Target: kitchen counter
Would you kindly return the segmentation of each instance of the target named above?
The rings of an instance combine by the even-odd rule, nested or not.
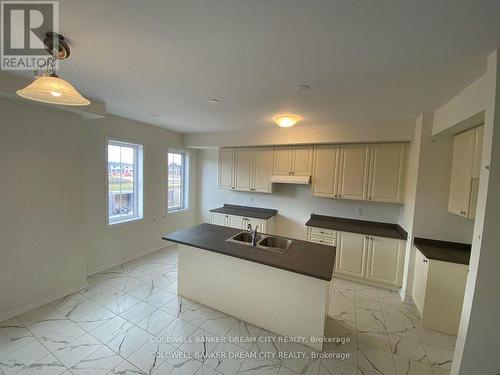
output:
[[[460,264],[468,265],[470,257],[471,245],[467,244],[437,240],[415,237],[414,240],[414,246],[428,259]]]
[[[165,234],[162,238],[169,241],[210,251],[273,267],[327,281],[331,281],[334,265],[336,247],[328,246],[295,239],[292,244],[284,254],[232,242],[226,240],[243,230],[205,223],[169,234]]]
[[[268,219],[276,215],[277,215],[278,211],[273,209],[260,208],[256,207],[243,206],[227,204],[224,204],[224,206],[219,208],[211,209],[210,212],[247,217],[259,219]]]
[[[407,232],[397,224],[392,224],[344,218],[312,214],[310,218],[305,225],[309,226],[322,228],[362,234],[406,240],[407,238]]]

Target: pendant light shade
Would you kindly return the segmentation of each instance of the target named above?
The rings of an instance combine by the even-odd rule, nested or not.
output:
[[[41,76],[36,78],[29,86],[15,92],[20,96],[27,99],[52,104],[74,106],[85,106],[90,104],[90,101],[84,97],[68,82],[58,77],[52,76]]]

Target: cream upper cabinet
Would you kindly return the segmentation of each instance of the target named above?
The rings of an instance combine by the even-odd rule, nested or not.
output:
[[[403,189],[405,165],[405,156],[406,144],[398,143],[385,143],[381,144],[372,144],[370,147],[370,157],[369,180],[368,199],[381,202],[399,203],[403,203]]]
[[[342,145],[340,155],[339,193],[339,197],[345,199],[364,200],[368,199],[368,182],[369,156],[370,146],[364,144],[362,145]]]
[[[323,146],[315,146],[314,151],[314,168],[312,180],[313,188],[313,194],[317,196],[335,198],[338,196],[338,183],[340,151],[340,146],[332,145],[327,145]]]
[[[253,150],[250,148],[235,148],[235,186],[236,190],[245,191],[251,191],[252,185],[253,175],[252,177],[253,169]]]
[[[459,134],[454,137],[452,165],[448,210],[452,213],[459,215],[466,218],[475,218],[475,205],[477,201],[477,192],[479,184],[479,178],[482,150],[482,138],[484,126],[481,126]]]
[[[219,188],[228,189],[234,189],[234,160],[235,148],[221,148],[219,151],[219,157],[218,180]]]
[[[375,282],[397,287],[401,286],[402,281],[404,261],[405,241],[390,238],[369,236],[366,275],[366,279]]]
[[[367,245],[368,243],[366,235],[344,232],[338,232],[337,241],[337,246],[335,267],[335,271],[337,274],[341,274],[352,277],[359,278],[365,278],[365,269],[367,254]]]
[[[288,146],[286,147],[275,147],[274,152],[273,175],[286,175],[309,176],[312,174],[313,148],[310,146]]]
[[[253,182],[252,187],[254,192],[262,192],[267,193],[272,192],[272,187],[271,180],[273,165],[273,148],[269,147],[264,147],[260,148],[253,148]]]

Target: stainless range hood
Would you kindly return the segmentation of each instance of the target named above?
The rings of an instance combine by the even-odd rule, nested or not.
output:
[[[271,180],[272,183],[296,184],[306,185],[310,183],[311,177],[312,176],[305,176],[283,175],[272,175]]]

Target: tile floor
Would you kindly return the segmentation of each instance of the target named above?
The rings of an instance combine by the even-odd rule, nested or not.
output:
[[[220,312],[176,296],[177,264],[176,247],[162,250],[89,277],[90,287],[0,323],[0,374],[40,374],[98,374],[188,374],[277,374],[282,375],[305,374],[325,375],[329,374],[440,375],[449,374],[455,338],[419,328],[419,317],[414,307],[401,302],[395,293],[334,278],[327,332],[327,336],[343,343],[329,343],[325,345],[323,357],[318,359],[317,353],[298,343],[286,343],[276,335]],[[287,358],[276,353],[303,353],[301,358]]]

